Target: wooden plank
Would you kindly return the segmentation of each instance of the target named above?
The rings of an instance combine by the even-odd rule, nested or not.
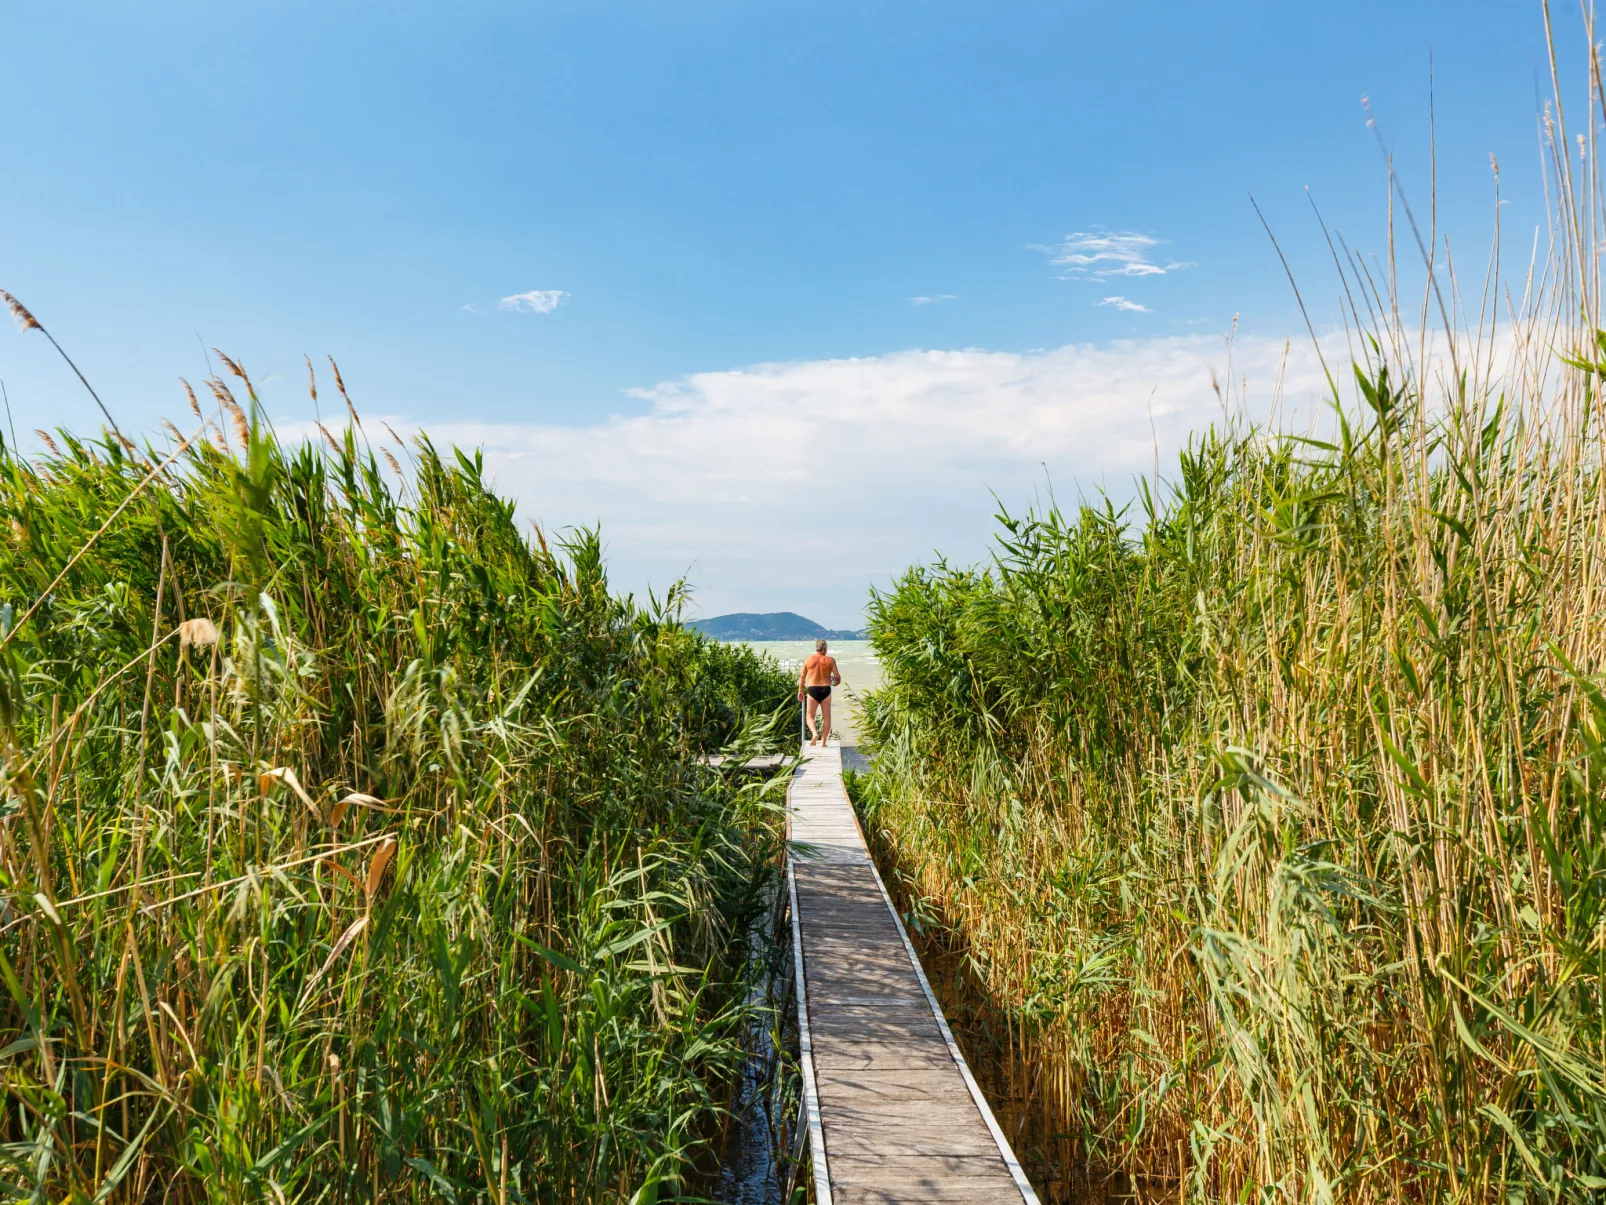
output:
[[[982,1155],[872,1154],[841,1159],[844,1164],[840,1171],[833,1166],[832,1175],[833,1185],[861,1185],[869,1187],[895,1186],[907,1193],[908,1185],[945,1184],[957,1179],[998,1182],[1001,1163],[996,1146]],[[1002,1184],[1013,1190],[1013,1184],[1005,1177]],[[923,1191],[917,1199],[931,1200]],[[907,1194],[897,1199],[911,1199]],[[1020,1201],[1017,1190],[1014,1200]]]
[[[817,901],[810,889],[806,888],[800,903],[800,916],[809,922],[811,937],[822,931],[850,932],[862,929],[870,929],[882,934],[896,932],[896,926],[882,908],[879,899],[871,897],[861,901],[843,902],[840,893],[834,893],[829,902]]]
[[[838,965],[829,974],[821,973],[816,976],[811,970],[806,970],[810,983],[816,984],[821,998],[842,999],[865,995],[879,995],[911,1000],[917,999],[918,985],[913,988],[895,977],[879,974],[875,968],[862,966],[851,967]]]
[[[783,768],[793,760],[793,754],[778,754],[761,756],[750,758],[738,764],[734,764],[724,754],[702,754],[695,759],[702,764],[712,767],[729,766],[736,770],[749,772],[766,771],[777,771]]]
[[[888,1007],[866,1008],[847,1005],[826,1009],[822,1005],[814,1022],[813,1032],[819,1036],[858,1041],[912,1041],[920,1043],[940,1043],[941,1035],[929,1013],[911,1001],[902,1008]]]
[[[890,937],[897,938],[897,927],[884,911],[879,917],[868,909],[881,907],[879,900],[857,905],[851,910],[834,908],[829,910],[813,907],[807,901],[800,903],[799,918],[807,923],[807,940],[826,940],[869,939],[876,943],[883,943]]]
[[[841,956],[882,957],[897,961],[907,969],[907,956],[900,944],[889,944],[899,939],[896,927],[890,924],[880,925],[868,918],[858,919],[852,923],[837,921],[818,927],[816,920],[806,909],[802,909],[800,918],[805,925],[804,940],[805,955],[814,950],[820,956],[830,957]]]
[[[817,1071],[847,1070],[866,1071],[917,1069],[949,1070],[951,1059],[942,1047],[929,1043],[903,1041],[881,1042],[844,1040],[840,1038],[817,1037],[813,1048],[814,1062]]]
[[[917,1155],[922,1154],[946,1155],[997,1156],[997,1149],[985,1128],[967,1124],[968,1114],[937,1107],[928,1110],[929,1115],[916,1119],[908,1116],[908,1106],[902,1106],[900,1110],[833,1112],[833,1121],[824,1130],[829,1150],[839,1159],[873,1158],[891,1154]]]
[[[878,1187],[856,1183],[842,1185],[832,1191],[832,1205],[910,1205],[920,1202],[942,1205],[961,1202],[965,1205],[1019,1205],[1023,1198],[1022,1193],[1011,1184],[1006,1187],[996,1187],[990,1182],[983,1185],[972,1179],[938,1180],[923,1177],[917,1182],[893,1183]]]
[[[816,956],[805,937],[804,950],[806,972],[811,982],[818,981],[822,983],[835,979],[871,978],[880,982],[912,985],[918,990],[918,983],[908,975],[906,961],[888,953],[859,949],[849,953],[840,953],[830,957],[822,958]]]
[[[823,976],[857,973],[860,968],[870,973],[881,967],[887,977],[907,984],[919,993],[919,980],[910,973],[907,955],[900,955],[896,948],[887,949],[884,937],[880,946],[873,944],[876,935],[869,933],[860,941],[847,941],[839,939],[814,942],[805,936],[803,943],[807,969],[811,979],[816,972]],[[890,936],[896,938],[894,931]]]
[[[970,1124],[971,1104],[927,1100],[915,1103],[904,1100],[867,1099],[855,1104],[838,1097],[833,1108],[830,1126],[840,1131],[853,1133],[856,1138],[864,1138],[862,1131],[887,1134],[896,1140],[909,1130],[933,1130],[956,1136],[963,1134],[966,1141],[975,1140],[985,1151],[994,1149],[991,1135],[977,1130]]]
[[[897,1075],[845,1070],[818,1072],[815,1078],[822,1097],[828,1096],[845,1107],[872,1107],[881,1103],[896,1102],[907,1105],[952,1101],[956,1108],[967,1103],[953,1092],[953,1078],[945,1071],[909,1071]]]

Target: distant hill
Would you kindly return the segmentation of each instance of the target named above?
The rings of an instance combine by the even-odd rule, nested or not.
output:
[[[864,638],[861,631],[828,629],[796,613],[779,612],[775,613],[736,613],[692,621],[687,625],[717,640],[732,641],[803,640],[819,639],[852,640]]]

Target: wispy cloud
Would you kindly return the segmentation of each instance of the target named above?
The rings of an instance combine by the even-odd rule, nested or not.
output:
[[[1149,307],[1130,300],[1122,296],[1107,296],[1096,304],[1102,307],[1110,307],[1122,311],[1144,313],[1152,312]]]
[[[1218,336],[1182,335],[1012,353],[978,349],[905,351],[870,357],[776,363],[700,373],[631,392],[646,408],[580,425],[483,423],[461,418],[428,424],[437,445],[482,446],[495,488],[518,499],[520,515],[551,529],[601,520],[613,581],[624,589],[658,588],[689,573],[701,611],[819,609],[820,615],[853,616],[866,589],[939,550],[965,562],[985,556],[998,497],[1017,509],[1043,488],[1045,465],[1063,501],[1103,486],[1128,497],[1131,477],[1152,473],[1157,440],[1163,467],[1191,432],[1221,417],[1211,378],[1247,380],[1252,407],[1263,413],[1280,378],[1286,411],[1320,407],[1326,384],[1309,344],[1239,334],[1230,351]]]
[[[939,302],[955,300],[957,295],[947,294],[926,295],[909,297],[910,304],[921,306]]]
[[[549,290],[532,290],[501,298],[497,306],[499,310],[540,314],[551,313],[569,295],[565,290],[551,289]]]
[[[1070,233],[1058,244],[1031,246],[1048,256],[1051,264],[1062,269],[1062,279],[1086,278],[1099,279],[1163,275],[1172,271],[1194,267],[1193,263],[1160,259],[1153,254],[1166,240],[1135,232],[1099,231]]]

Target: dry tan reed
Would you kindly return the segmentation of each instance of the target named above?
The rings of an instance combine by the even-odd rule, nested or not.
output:
[[[31,313],[15,296],[4,290],[0,290],[0,301],[4,302],[19,327],[24,330],[34,329],[39,330],[43,329],[40,324]]]

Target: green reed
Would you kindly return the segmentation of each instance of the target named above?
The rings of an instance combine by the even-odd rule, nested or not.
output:
[[[480,459],[418,443],[405,479],[390,448],[373,449],[360,423],[310,444],[281,444],[216,381],[221,418],[178,454],[60,436],[51,456],[0,455],[0,684],[6,786],[0,825],[0,1034],[0,1189],[31,1201],[652,1201],[673,1191],[711,1139],[741,1056],[751,932],[775,892],[779,834],[774,800],[703,765],[698,755],[731,742],[751,749],[786,726],[791,684],[770,661],[713,645],[677,624],[678,593],[644,607],[609,593],[597,536],[583,532],[553,550],[484,485]]]
[[[1151,1189],[1201,1200],[1599,1200],[1606,1191],[1606,366],[1600,307],[1600,184],[1551,111],[1552,187],[1561,200],[1550,260],[1534,269],[1520,310],[1432,340],[1399,314],[1395,281],[1374,283],[1361,260],[1343,264],[1356,338],[1320,439],[1230,423],[1193,441],[1165,490],[1142,489],[1142,523],[1108,506],[1003,517],[991,565],[916,568],[872,600],[869,629],[886,675],[866,714],[879,759],[860,804],[889,863],[973,980],[1015,1099],[1005,1103],[1041,1185],[1061,1197],[1090,1169],[1123,1169]],[[1451,287],[1430,263],[1426,314]]]

